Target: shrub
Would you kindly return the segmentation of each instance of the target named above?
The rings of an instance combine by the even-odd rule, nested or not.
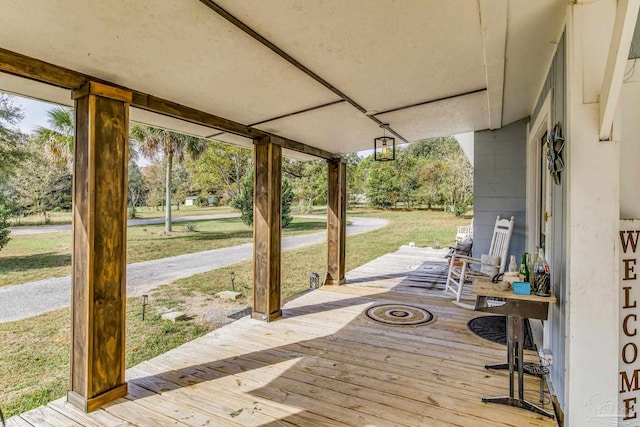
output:
[[[253,171],[245,179],[238,195],[231,200],[230,205],[234,208],[240,210],[241,214],[241,219],[245,224],[249,226],[253,224],[253,216],[254,212],[253,199],[254,188],[253,179]],[[283,179],[282,186],[282,200],[281,213],[282,227],[286,227],[291,223],[292,219],[290,214],[294,196],[291,184],[287,179]]]
[[[203,193],[199,195],[195,201],[195,205],[199,207],[206,207],[209,205],[208,200],[208,195],[204,193]]]
[[[10,210],[6,209],[4,205],[0,205],[0,250],[8,243],[10,239],[9,235],[11,231],[7,228],[11,225],[9,224],[8,219],[10,215]]]

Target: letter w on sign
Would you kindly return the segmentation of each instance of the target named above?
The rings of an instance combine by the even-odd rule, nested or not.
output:
[[[620,238],[624,253],[627,253],[628,248],[630,244],[633,253],[635,254],[638,241],[640,234],[640,230],[633,231],[619,231]],[[633,236],[635,232],[635,237]],[[624,237],[626,233],[626,238]]]

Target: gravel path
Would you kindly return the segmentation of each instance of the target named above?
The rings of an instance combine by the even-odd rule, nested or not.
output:
[[[27,226],[10,227],[11,234],[16,235],[24,235],[56,232],[69,231],[73,230],[71,224],[60,224],[58,225],[49,225]],[[240,217],[240,213],[231,213],[227,214],[200,215],[192,216],[187,216],[175,218],[172,219],[172,223],[188,222],[218,219],[235,218]],[[128,226],[160,224],[164,224],[165,220],[164,218],[154,218],[150,219],[138,219],[128,220]]]
[[[252,255],[252,243],[241,245],[131,264],[127,265],[127,296],[136,296],[141,295],[158,286],[172,282],[178,279],[209,271],[250,259]],[[71,293],[71,276],[49,279],[0,288],[0,323],[18,320],[38,315],[50,311],[69,306]],[[372,231],[386,226],[389,221],[373,218],[350,218],[351,225],[347,225],[347,234],[352,235]],[[283,238],[282,245],[283,250],[294,249],[323,242],[326,238],[326,232],[316,233]]]

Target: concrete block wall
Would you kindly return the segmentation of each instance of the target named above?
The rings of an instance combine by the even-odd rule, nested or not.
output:
[[[526,209],[526,133],[527,119],[523,119],[498,129],[474,132],[474,238],[473,253],[476,258],[484,253],[488,253],[497,215],[503,218],[516,217],[508,255],[515,255],[518,262],[525,249]]]

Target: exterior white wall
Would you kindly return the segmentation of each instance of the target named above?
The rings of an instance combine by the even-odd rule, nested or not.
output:
[[[624,178],[624,184],[620,190],[620,219],[640,219],[640,122],[639,118],[640,110],[640,64],[634,64],[634,60],[628,62],[628,74],[623,85],[621,97],[622,133],[620,167],[620,176]],[[634,70],[632,75],[630,70]]]
[[[457,134],[453,136],[458,142],[464,153],[467,158],[472,166],[474,166],[474,132],[465,132],[467,133]]]
[[[615,172],[619,166],[619,143],[599,141],[599,108],[595,82],[601,82],[608,51],[608,42],[611,36],[616,7],[616,0],[602,0],[583,4],[573,4],[568,7],[567,22],[567,85],[568,103],[566,137],[571,146],[566,159],[567,198],[568,206],[567,224],[568,234],[567,256],[568,262],[567,368],[565,425],[578,427],[609,424],[617,419],[618,385],[618,323],[619,319],[616,247],[619,222],[619,174]]]

